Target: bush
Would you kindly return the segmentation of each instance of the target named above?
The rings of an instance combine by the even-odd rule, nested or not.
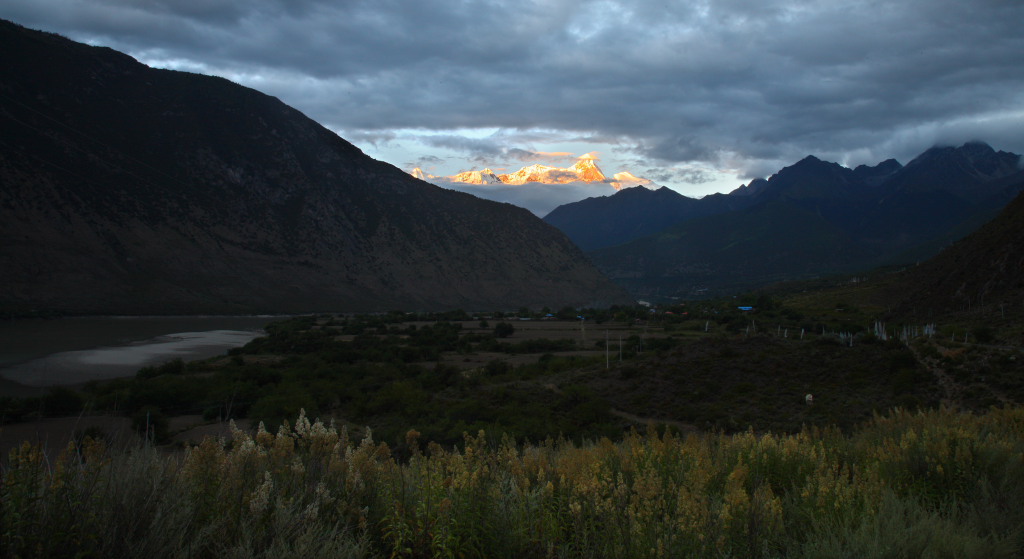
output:
[[[977,343],[986,344],[991,343],[995,338],[994,330],[988,326],[978,326],[971,331]]]
[[[515,332],[515,328],[512,324],[505,322],[499,322],[494,329],[494,336],[497,338],[506,338],[511,336]]]
[[[218,405],[219,406],[212,406],[208,407],[203,410],[202,417],[204,421],[211,421],[218,420],[222,417],[222,413],[223,407]]]
[[[291,385],[287,388],[277,390],[256,400],[250,407],[248,411],[248,417],[255,422],[263,421],[271,430],[288,418],[297,416],[303,408],[312,414],[317,414],[318,410],[315,399],[304,389],[297,386]]]
[[[151,448],[114,452],[87,441],[51,462],[37,446],[16,447],[3,467],[0,488],[0,545],[5,557],[369,557],[750,557],[917,557],[999,559],[1021,556],[1024,498],[1024,409],[990,410],[982,416],[942,411],[880,415],[847,437],[834,429],[810,429],[797,435],[699,433],[683,437],[651,428],[643,435],[632,431],[616,442],[575,443],[565,440],[520,445],[508,438],[466,433],[457,449],[428,443],[423,452],[413,430],[404,437],[406,454],[402,461],[369,433],[353,440],[346,431],[301,417],[279,434],[234,432],[230,443],[210,438],[182,455],[167,456]],[[474,433],[472,421],[452,421],[452,431]]]
[[[486,364],[485,371],[488,376],[496,376],[506,374],[512,371],[512,368],[510,364],[504,361],[496,359],[493,359]]]
[[[42,401],[44,415],[53,417],[60,416],[76,415],[82,411],[84,402],[83,397],[77,392],[71,389],[64,387],[52,387]]]
[[[183,373],[185,369],[185,362],[180,358],[176,358],[158,366],[149,366],[141,368],[137,373],[136,377],[141,379],[152,378],[163,375],[179,375]]]
[[[132,417],[132,427],[142,438],[154,444],[161,444],[166,443],[169,439],[169,421],[166,415],[158,408],[151,406],[146,406],[136,412]]]

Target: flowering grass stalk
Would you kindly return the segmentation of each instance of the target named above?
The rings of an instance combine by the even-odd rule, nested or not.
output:
[[[848,437],[832,429],[812,429],[793,435],[745,433],[677,436],[650,431],[582,445],[562,440],[519,446],[510,437],[494,443],[481,431],[456,448],[419,444],[417,432],[409,432],[410,459],[399,463],[386,445],[367,437],[352,441],[345,430],[300,416],[273,434],[261,428],[252,434],[234,430],[230,440],[208,439],[183,454],[167,455],[148,447],[113,451],[92,440],[68,448],[55,463],[47,463],[40,448],[27,445],[13,451],[0,471],[0,541],[6,557],[311,557],[887,557],[891,556],[1014,557],[1022,552],[1024,485],[1024,409],[994,409],[980,417],[943,410],[919,413],[896,412],[876,418]]]

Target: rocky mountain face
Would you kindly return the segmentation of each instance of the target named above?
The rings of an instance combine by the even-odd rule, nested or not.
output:
[[[545,221],[557,227],[565,233],[586,252],[620,244],[654,234],[674,224],[691,219],[747,207],[747,201],[741,197],[713,196],[698,200],[687,197],[667,187],[661,187],[656,190],[641,187],[623,188],[611,196],[590,198],[574,203],[560,206],[544,217]]]
[[[604,181],[606,177],[592,160],[579,160],[571,168],[561,168],[538,164],[529,165],[513,173],[501,174],[496,176],[500,181],[506,184],[520,185],[532,182],[555,184],[574,182],[599,182]]]
[[[124,55],[0,21],[0,225],[0,311],[50,310],[79,313],[204,313],[465,309],[483,309],[619,303],[629,300],[624,291],[603,277],[562,233],[522,209],[435,187],[363,154],[360,150],[276,99],[218,78],[149,68]]]
[[[915,313],[927,319],[931,313],[956,312],[987,305],[994,310],[1004,306],[1015,310],[1019,317],[1020,300],[1024,299],[1024,194],[1020,194],[992,220],[965,238],[948,247],[935,257],[907,271],[895,288],[893,300],[901,301],[904,313]],[[1024,189],[1024,180],[1018,185]]]
[[[610,182],[594,161],[593,159],[582,158],[568,168],[555,167],[541,164],[534,164],[526,166],[512,173],[495,174],[491,169],[484,169],[480,171],[468,171],[445,177],[439,177],[427,175],[419,168],[412,169],[412,175],[422,179],[442,179],[452,182],[472,184],[498,184],[521,185],[529,183],[558,184],[564,184],[574,182]]]
[[[606,177],[597,165],[593,159],[580,159],[570,168],[578,178],[584,182],[601,182],[606,180]]]
[[[894,160],[850,169],[810,156],[764,180],[760,178],[726,195],[709,196],[699,200],[636,189],[558,207],[544,219],[567,233],[603,271],[639,297],[709,295],[730,293],[775,281],[805,278],[884,265],[912,263],[929,257],[991,218],[1024,186],[1020,155],[999,151],[979,142],[961,146],[930,149],[904,167]]]
[[[502,182],[494,172],[490,169],[485,169],[481,171],[469,171],[456,174],[452,178],[453,182],[460,182],[470,184],[501,184]],[[419,171],[418,175],[414,172],[413,175],[426,181],[426,178],[421,170],[417,168],[414,171]]]

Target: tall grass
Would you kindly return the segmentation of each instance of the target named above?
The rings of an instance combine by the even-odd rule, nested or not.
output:
[[[95,441],[69,447],[54,463],[48,463],[40,449],[26,444],[9,456],[0,479],[0,555],[11,557],[659,557],[1020,557],[1024,550],[1024,409],[995,409],[979,417],[942,410],[910,414],[899,411],[872,420],[850,436],[831,429],[813,429],[787,436],[754,433],[675,436],[652,431],[583,445],[559,440],[518,447],[512,440],[492,441],[483,433],[468,435],[458,449],[420,443],[414,430],[407,435],[411,458],[398,463],[385,443],[350,440],[346,432],[301,416],[275,433],[234,431],[231,440],[210,439],[182,454],[167,455],[149,447],[112,451]]]

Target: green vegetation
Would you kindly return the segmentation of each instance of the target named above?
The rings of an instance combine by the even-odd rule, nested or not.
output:
[[[266,335],[220,358],[188,363],[178,360],[141,369],[135,377],[90,383],[81,393],[57,388],[44,399],[6,400],[0,403],[7,421],[83,411],[123,414],[133,418],[133,424],[157,443],[168,442],[167,417],[197,414],[210,421],[244,418],[263,423],[272,430],[301,409],[359,429],[369,426],[401,453],[405,431],[414,427],[430,440],[452,445],[462,440],[462,432],[484,429],[497,435],[509,433],[521,440],[541,440],[552,434],[575,438],[622,435],[623,422],[609,413],[610,404],[588,389],[545,389],[541,378],[596,362],[597,349],[577,338],[570,322],[567,336],[561,324],[530,322],[539,337],[529,337],[501,317],[494,327],[476,327],[481,321],[458,311],[439,315],[419,316],[396,312],[380,315],[298,317],[268,325]]]
[[[126,414],[147,443],[122,449],[106,449],[93,432],[77,434],[60,458],[27,444],[12,452],[0,470],[0,545],[11,557],[222,557],[986,557],[1019,557],[1024,551],[1024,396],[1018,347],[1005,343],[1006,329],[963,321],[934,325],[883,325],[870,297],[848,290],[830,294],[756,295],[649,309],[621,308],[553,313],[471,316],[461,311],[440,315],[306,316],[271,324],[265,336],[220,358],[143,368],[135,377],[91,384],[81,391],[55,387],[41,398],[0,401],[6,420],[98,411]],[[208,422],[247,418],[259,429],[166,447],[173,416],[200,413]]]
[[[156,443],[168,442],[174,433],[164,427],[173,416],[198,415],[211,422],[245,418],[273,429],[302,409],[358,431],[370,427],[401,456],[408,454],[403,434],[414,428],[427,440],[450,446],[461,442],[463,433],[484,430],[497,438],[507,434],[520,443],[561,436],[578,441],[605,436],[618,440],[631,428],[653,422],[681,430],[798,432],[805,425],[846,429],[895,407],[913,410],[948,406],[980,412],[990,406],[1024,402],[1019,348],[1003,344],[1003,329],[953,323],[934,326],[925,334],[920,325],[886,325],[877,319],[881,311],[852,287],[843,291],[774,297],[766,293],[661,307],[654,313],[642,307],[599,310],[519,311],[513,316],[496,313],[476,318],[460,311],[425,316],[396,312],[379,315],[297,317],[269,325],[265,336],[223,357],[188,364],[178,360],[141,369],[135,377],[90,384],[79,392],[59,387],[40,399],[0,399],[4,421],[98,412],[126,415]],[[813,394],[815,405],[806,405],[805,394]]]
[[[10,455],[0,485],[0,545],[8,557],[433,557],[886,557],[1010,558],[1024,552],[1024,409],[994,409],[982,415],[937,411],[880,415],[845,436],[839,430],[810,428],[793,435],[743,433],[678,436],[652,431],[577,445],[561,438],[527,446],[474,434],[453,450],[421,442],[417,431],[407,433],[408,460],[397,461],[390,447],[370,437],[354,442],[347,431],[300,417],[274,434],[261,430],[252,436],[237,430],[230,441],[210,439],[182,454],[163,454],[149,446],[115,452],[90,439],[69,448],[53,463],[46,462],[39,448],[25,445]]]

